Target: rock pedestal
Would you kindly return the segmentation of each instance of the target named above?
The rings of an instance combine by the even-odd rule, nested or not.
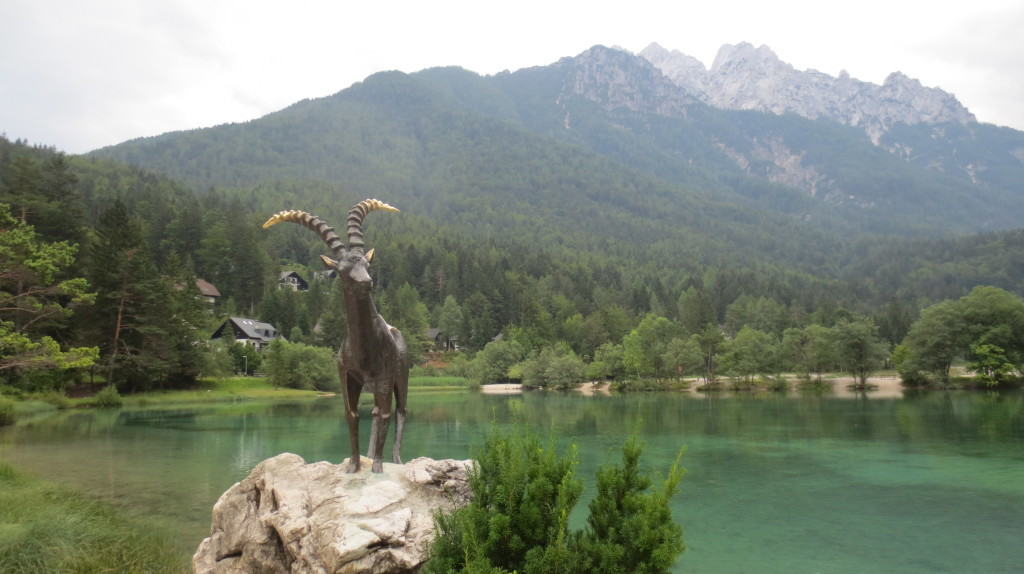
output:
[[[286,573],[297,574],[402,573],[414,571],[425,561],[434,530],[433,512],[459,507],[469,501],[468,475],[473,462],[417,458],[403,465],[385,463],[383,474],[370,473],[370,459],[362,459],[362,472],[345,474],[346,460],[338,465],[322,462],[307,464],[299,455],[284,453],[259,463],[249,476],[226,491],[214,505],[211,535],[201,542],[192,560],[196,574],[229,574]]]

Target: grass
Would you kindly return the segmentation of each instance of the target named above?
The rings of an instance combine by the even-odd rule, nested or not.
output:
[[[221,402],[256,399],[280,399],[311,398],[320,395],[318,391],[286,388],[276,388],[270,385],[265,377],[229,377],[218,379],[203,379],[195,389],[152,391],[122,396],[124,406],[141,406],[178,403]]]
[[[433,375],[429,376],[409,376],[409,387],[469,387],[469,381],[465,377],[438,375]]]
[[[268,400],[314,398],[323,394],[318,391],[272,387],[266,377],[228,377],[217,379],[202,379],[194,389],[150,391],[119,396],[123,407],[138,407],[196,403],[229,402],[244,400]],[[65,398],[62,394],[59,407],[54,397],[30,396],[14,400],[14,413],[20,417],[67,407],[80,408],[102,406],[99,395],[92,397]],[[410,386],[413,390],[432,391],[467,389],[470,383],[463,377],[432,375],[410,377]]]
[[[191,571],[173,542],[173,533],[147,520],[126,517],[112,506],[60,487],[19,474],[8,465],[0,462],[0,564],[5,574],[34,574],[44,572],[64,572],[80,574],[120,573],[131,574],[183,574]]]

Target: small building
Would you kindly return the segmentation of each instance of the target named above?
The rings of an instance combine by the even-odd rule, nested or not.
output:
[[[457,340],[454,337],[438,328],[427,328],[426,335],[431,342],[434,351],[443,351],[458,350]]]
[[[216,340],[222,338],[228,333],[227,329],[231,329],[231,333],[236,341],[245,344],[254,346],[258,351],[268,346],[275,339],[279,337],[273,325],[253,319],[238,317],[229,317],[211,336],[211,340]]]
[[[308,282],[295,271],[282,271],[279,276],[279,288],[286,288],[295,291],[307,291],[309,287]]]
[[[337,269],[326,269],[321,271],[316,271],[312,273],[312,278],[314,282],[319,281],[328,281],[333,279],[337,277]]]
[[[200,299],[209,304],[214,305],[221,296],[221,294],[217,288],[212,284],[202,279],[196,279],[195,284],[200,294]]]

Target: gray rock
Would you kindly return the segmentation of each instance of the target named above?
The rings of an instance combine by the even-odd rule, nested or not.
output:
[[[954,96],[940,89],[922,86],[920,82],[897,72],[890,75],[881,86],[852,78],[844,71],[837,78],[815,70],[800,71],[782,60],[767,46],[756,47],[746,43],[721,47],[710,69],[706,70],[698,60],[675,50],[670,52],[655,43],[639,53],[687,94],[718,108],[763,111],[778,114],[792,113],[811,119],[825,118],[863,129],[877,146],[882,135],[897,123],[909,124],[954,122],[962,124],[972,123],[977,120]]]
[[[245,479],[229,488],[214,505],[211,535],[201,542],[192,560],[196,574],[233,574],[286,573],[299,574],[398,573],[413,572],[425,561],[434,530],[433,513],[437,510],[450,510],[469,502],[468,476],[473,461],[437,460],[419,457],[403,465],[385,463],[383,474],[371,474],[369,458],[364,460],[361,473],[345,474],[346,460],[337,466],[326,462],[307,463],[296,454],[284,453],[259,463]]]

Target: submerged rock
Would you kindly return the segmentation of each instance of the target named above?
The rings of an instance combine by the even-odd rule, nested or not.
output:
[[[259,463],[244,480],[235,484],[219,498],[213,509],[211,535],[201,542],[192,560],[196,574],[288,573],[295,574],[402,573],[414,571],[425,561],[434,530],[433,513],[437,510],[449,510],[469,502],[468,476],[473,462],[417,458],[403,465],[385,463],[383,474],[370,473],[370,460],[363,458],[361,473],[346,474],[347,460],[336,466],[326,462],[306,463],[299,455],[284,453]]]

